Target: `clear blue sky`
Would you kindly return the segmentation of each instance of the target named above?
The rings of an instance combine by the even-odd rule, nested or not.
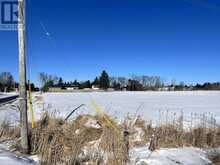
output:
[[[159,75],[170,81],[171,78],[188,83],[202,83],[208,81],[220,81],[220,3],[216,0],[27,0],[27,51],[29,67],[28,67],[31,72],[31,79],[36,82],[38,73],[43,71],[49,73],[61,76],[66,80],[73,80],[76,78],[79,80],[92,79],[104,69],[108,71],[110,75],[119,76],[128,76],[133,73],[138,74]],[[0,71],[11,71],[17,80],[18,77],[18,66],[17,33],[10,31],[0,31],[0,51],[1,49]]]

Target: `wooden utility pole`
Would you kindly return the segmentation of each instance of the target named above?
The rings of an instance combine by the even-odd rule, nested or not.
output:
[[[19,54],[19,94],[20,98],[19,102],[20,106],[19,105],[20,111],[20,124],[21,130],[20,128],[21,142],[21,146],[24,152],[28,152],[29,147],[28,136],[28,126],[27,107],[27,100],[26,81],[26,63],[25,44],[25,0],[18,0],[18,34]]]

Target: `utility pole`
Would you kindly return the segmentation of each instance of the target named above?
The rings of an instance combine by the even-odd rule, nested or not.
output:
[[[20,120],[20,130],[21,142],[21,146],[23,150],[23,152],[28,152],[29,148],[28,135],[28,126],[27,107],[27,99],[26,80],[26,63],[25,44],[25,0],[18,0],[18,34],[19,54],[19,96]]]

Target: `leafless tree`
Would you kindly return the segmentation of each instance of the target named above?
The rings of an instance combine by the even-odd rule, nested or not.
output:
[[[44,91],[47,91],[47,88],[50,86],[54,86],[52,85],[58,84],[59,80],[60,79],[56,76],[47,74],[48,73],[41,72],[39,75],[39,79],[41,83],[41,86]]]
[[[0,90],[8,91],[12,90],[12,89],[14,86],[14,81],[13,77],[10,72],[2,72],[0,75],[0,81],[1,87],[2,89]]]

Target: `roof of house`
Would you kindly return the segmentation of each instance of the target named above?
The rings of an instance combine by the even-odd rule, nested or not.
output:
[[[49,87],[52,88],[60,88],[64,87],[68,88],[69,87],[70,88],[79,87],[79,85],[71,84],[73,85],[67,84],[63,84],[62,86],[60,85],[54,85]]]

